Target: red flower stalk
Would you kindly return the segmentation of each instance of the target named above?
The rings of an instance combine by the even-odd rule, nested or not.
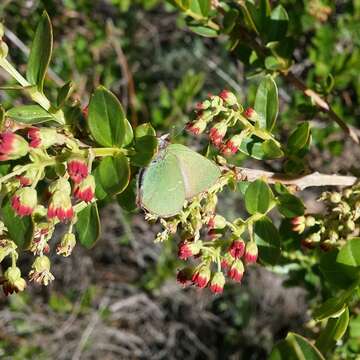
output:
[[[231,245],[229,251],[232,257],[237,259],[242,257],[244,255],[245,251],[245,244],[243,240],[241,239],[237,239],[239,240],[234,240]]]
[[[213,126],[210,130],[209,137],[210,141],[214,144],[214,146],[218,147],[220,146],[227,131],[227,126],[225,122],[223,121],[222,121]]]
[[[228,276],[233,280],[237,282],[241,282],[244,272],[244,267],[242,262],[240,259],[236,259],[231,266],[229,271],[228,272]]]
[[[199,241],[191,242],[183,241],[179,244],[178,249],[178,256],[181,260],[185,260],[192,256],[198,255],[201,249],[202,243],[203,242]]]
[[[255,242],[251,241],[246,244],[244,259],[247,264],[256,263],[258,255],[258,250],[257,246]]]
[[[211,274],[209,266],[203,265],[201,265],[194,273],[192,277],[192,282],[200,288],[205,288],[210,280]]]
[[[225,278],[222,272],[216,272],[212,278],[211,281],[210,286],[210,290],[214,293],[216,294],[224,292],[223,291],[223,290],[225,282]]]
[[[74,187],[74,195],[76,199],[87,202],[91,202],[93,200],[95,192],[95,181],[93,176],[89,174],[86,178]]]
[[[70,177],[75,183],[79,183],[87,177],[89,173],[88,168],[88,166],[84,158],[78,157],[73,157],[68,160],[67,165],[68,172]]]
[[[16,191],[11,200],[11,204],[13,208],[17,215],[21,217],[23,216],[27,216],[32,214],[37,204],[37,194],[36,190],[29,187],[25,187]]]
[[[74,214],[74,210],[73,210],[70,197],[67,193],[59,191],[55,191],[52,195],[49,205],[47,213],[48,218],[51,219],[57,218],[60,221],[64,221],[68,220],[72,218]]]
[[[14,133],[9,131],[4,132],[0,133],[0,161],[13,160],[20,158],[26,155],[29,150],[29,146],[25,139],[18,135]]]

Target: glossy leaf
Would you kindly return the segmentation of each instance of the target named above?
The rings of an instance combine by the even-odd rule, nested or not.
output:
[[[167,0],[167,2],[171,4],[176,7],[177,7],[181,10],[185,11],[189,9],[190,8],[190,4],[191,0]]]
[[[223,20],[223,32],[227,34],[228,34],[232,31],[236,24],[236,22],[239,16],[239,14],[238,10],[234,9],[231,9],[225,13]]]
[[[21,218],[17,216],[12,208],[10,203],[9,198],[5,198],[1,211],[2,218],[4,223],[8,230],[9,236],[17,245],[20,249],[25,250],[29,245],[31,240],[33,227],[31,217],[27,216]]]
[[[284,7],[280,4],[273,9],[267,23],[267,30],[265,34],[267,42],[272,41],[279,41],[286,37],[289,19],[288,15]]]
[[[254,234],[255,240],[258,246],[259,252],[259,257],[261,261],[267,264],[275,265],[280,257],[280,237],[278,231],[271,221],[268,217],[265,216],[257,221],[256,222],[254,228]]]
[[[249,185],[246,191],[245,196],[245,203],[246,209],[250,214],[254,214],[258,213],[265,214],[270,207],[274,198],[272,192],[270,188],[266,183],[261,180],[256,180]]]
[[[129,212],[131,212],[137,209],[136,199],[137,197],[137,184],[136,179],[132,180],[124,191],[118,195],[117,196],[117,200],[120,206],[125,210]]]
[[[128,185],[130,177],[130,167],[128,158],[121,154],[111,157],[106,157],[101,160],[99,166],[95,170],[94,174],[96,181],[97,185],[99,182],[100,187],[108,196],[112,196],[121,193]]]
[[[10,109],[6,112],[6,116],[24,124],[38,124],[54,120],[53,116],[48,112],[38,105],[20,105]]]
[[[294,217],[303,215],[305,210],[305,207],[303,203],[299,198],[294,195],[290,194],[282,194],[278,196],[278,209],[282,215],[288,218],[292,218]]]
[[[257,159],[261,160],[274,159],[283,157],[284,153],[274,141],[270,139],[270,140],[263,141],[259,139],[245,138],[242,143],[239,150],[243,153]]]
[[[71,94],[73,90],[73,83],[70,81],[66,83],[59,89],[56,104],[58,108],[60,108],[65,104]]]
[[[346,292],[345,295],[330,298],[327,300],[319,307],[315,310],[313,315],[315,319],[319,321],[322,320],[326,319],[330,317],[334,318],[338,318],[345,310],[347,306],[347,300],[348,302],[350,295],[351,297],[351,293]]]
[[[204,18],[207,18],[209,14],[209,12],[211,8],[211,0],[191,0],[190,3],[190,10],[194,13]]]
[[[337,262],[348,266],[355,267],[360,267],[360,238],[354,238],[352,239],[347,241],[343,247],[341,248],[337,257]]]
[[[289,332],[285,340],[280,341],[273,349],[270,355],[269,360],[325,360],[325,359],[319,350],[314,346],[305,338],[295,333]]]
[[[309,140],[310,134],[310,129],[309,122],[304,122],[298,126],[290,136],[288,142],[288,150],[293,153],[295,153],[306,146]]]
[[[99,216],[97,207],[96,203],[92,203],[84,209],[77,214],[78,220],[75,227],[77,234],[77,238],[84,247],[89,248],[93,247],[96,242],[99,238],[101,229]]]
[[[272,130],[275,124],[279,109],[278,94],[277,86],[274,80],[271,76],[266,76],[260,83],[256,93],[254,108],[260,117],[259,124],[260,127]]]
[[[135,128],[135,136],[136,138],[140,138],[144,136],[156,136],[156,132],[155,130],[150,123],[145,123],[140,125]]]
[[[124,143],[129,142],[129,134],[130,129],[122,107],[118,99],[108,90],[101,86],[96,89],[89,102],[88,123],[91,134],[98,143],[107,147],[114,147],[112,146],[122,147]]]
[[[211,28],[201,25],[199,25],[189,24],[189,29],[195,33],[204,37],[216,37],[218,36],[218,32],[215,30]]]
[[[26,75],[28,80],[32,85],[36,85],[40,91],[42,91],[45,77],[49,63],[51,58],[53,43],[53,38],[51,22],[48,15],[45,11],[41,17],[40,21],[36,29],[35,34],[31,48],[28,62]]]

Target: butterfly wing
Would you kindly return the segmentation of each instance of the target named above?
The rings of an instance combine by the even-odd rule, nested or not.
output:
[[[139,197],[140,205],[148,211],[161,217],[168,217],[173,216],[181,212],[183,206],[185,201],[185,189],[182,174],[176,156],[170,153],[166,149],[158,157],[158,159],[152,162],[142,175],[140,182]]]
[[[205,191],[215,184],[221,174],[219,167],[211,161],[203,156],[181,144],[172,144],[167,147],[168,154],[171,154],[177,158],[179,165],[185,188],[185,198],[189,199],[204,191]]]

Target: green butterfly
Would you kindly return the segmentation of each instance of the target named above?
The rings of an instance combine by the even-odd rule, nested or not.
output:
[[[183,145],[179,144],[164,144],[164,140],[160,139],[160,149],[155,159],[140,173],[138,181],[138,202],[140,206],[149,212],[160,217],[170,217],[179,214],[183,208],[184,202],[205,191],[215,184],[221,173],[219,167],[214,163],[203,156]]]

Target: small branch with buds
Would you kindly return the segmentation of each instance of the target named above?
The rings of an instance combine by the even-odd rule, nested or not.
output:
[[[300,176],[288,176],[284,174],[254,169],[238,167],[236,169],[237,176],[239,181],[253,181],[260,178],[271,184],[279,183],[294,186],[298,190],[303,190],[308,187],[339,186],[352,186],[359,180],[353,176],[346,176],[331,174],[333,175],[323,174],[316,172],[311,174]]]

